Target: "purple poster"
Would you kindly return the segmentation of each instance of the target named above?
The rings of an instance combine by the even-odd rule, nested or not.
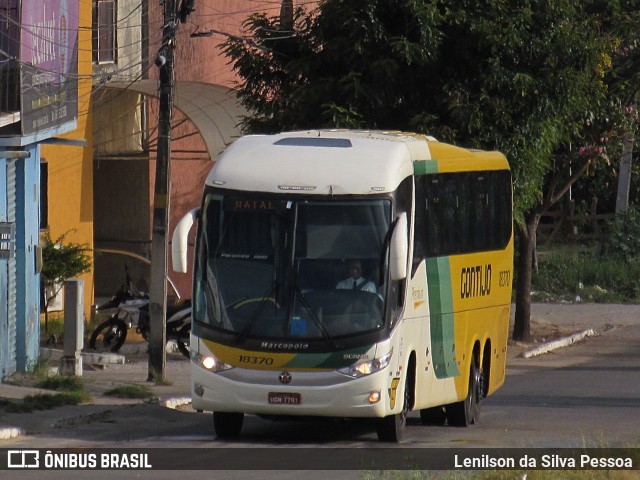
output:
[[[56,127],[75,120],[78,114],[78,0],[22,0],[21,21],[20,59],[22,67],[21,71],[22,133],[26,135]]]

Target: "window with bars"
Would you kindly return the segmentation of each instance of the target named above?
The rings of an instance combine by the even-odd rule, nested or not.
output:
[[[93,2],[93,61],[98,64],[111,63],[115,63],[117,59],[116,12],[116,0],[98,0]]]
[[[20,31],[18,9],[18,5],[17,1],[0,0],[0,112],[15,112],[20,110],[20,85],[19,64],[18,60],[19,54],[19,45]],[[1,113],[0,115],[0,126],[4,125]]]

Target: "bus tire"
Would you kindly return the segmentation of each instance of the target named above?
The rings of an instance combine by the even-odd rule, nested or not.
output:
[[[438,406],[440,407],[435,407],[423,409],[420,410],[420,415],[422,425],[440,426],[445,425],[447,418],[445,410],[443,406]]]
[[[213,419],[214,429],[217,437],[222,439],[233,438],[239,435],[243,425],[244,417],[244,413],[226,412],[213,412]]]
[[[410,403],[410,392],[408,382],[405,382],[403,405],[402,409],[400,413],[381,418],[377,420],[377,432],[378,440],[382,442],[387,442],[398,443],[403,440]]]
[[[480,407],[480,403],[482,396],[481,387],[482,389],[481,373],[476,364],[475,358],[472,358],[469,375],[469,386],[467,395],[464,400],[447,406],[446,408],[447,422],[452,426],[467,427],[472,424],[476,424],[479,419]]]

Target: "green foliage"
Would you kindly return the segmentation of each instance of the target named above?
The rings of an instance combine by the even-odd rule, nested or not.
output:
[[[471,475],[466,478],[473,478],[476,480],[510,480],[524,478],[528,480],[631,480],[635,478],[636,473],[631,471],[609,470],[525,470],[505,470],[501,471],[483,472],[478,475]]]
[[[48,306],[58,292],[56,291],[48,298],[46,298],[44,287],[52,287],[63,282],[65,280],[89,271],[92,265],[91,257],[88,253],[90,250],[86,244],[78,244],[73,242],[65,243],[65,239],[68,232],[52,240],[48,232],[42,236],[42,266],[41,273],[42,293],[45,306]],[[48,331],[48,320],[47,318],[46,326]]]
[[[36,385],[39,388],[54,390],[58,390],[70,392],[72,391],[79,392],[84,390],[84,386],[79,378],[74,376],[55,375],[44,379]]]
[[[41,274],[45,282],[52,284],[59,283],[67,279],[86,272],[90,270],[91,266],[91,258],[88,254],[89,249],[86,244],[79,244],[71,242],[65,244],[66,233],[54,240],[52,240],[49,234],[45,233],[42,239],[42,259],[43,263],[42,267]]]
[[[436,472],[415,470],[409,471],[382,471],[366,471],[361,474],[361,480],[424,480],[428,479],[451,480],[514,480],[518,479],[537,480],[632,480],[638,476],[635,471],[611,470],[503,470],[471,471],[440,471]]]
[[[141,399],[150,398],[154,395],[146,386],[132,385],[121,385],[105,392],[105,395],[110,396],[121,398]]]
[[[41,354],[34,360],[29,361],[27,367],[27,371],[32,375],[39,378],[43,378],[47,376],[49,372],[49,354]]]
[[[501,0],[478,2],[356,0],[351,2],[324,0],[317,11],[308,15],[301,7],[295,11],[293,32],[283,30],[278,16],[253,15],[244,23],[246,36],[254,39],[250,42],[231,37],[222,47],[241,79],[237,88],[239,98],[254,115],[245,119],[244,128],[259,132],[325,127],[399,129],[431,134],[467,147],[502,150],[510,160],[514,173],[516,217],[521,220],[526,212],[541,201],[545,179],[565,162],[553,163],[558,154],[582,153],[582,164],[604,156],[599,142],[603,132],[622,128],[621,115],[637,75],[635,39],[639,36],[633,27],[638,21],[636,1],[613,5],[595,0],[524,0],[516,9]]]
[[[625,212],[617,215],[615,219],[611,222],[611,235],[602,243],[600,254],[601,258],[609,258],[623,261],[633,265],[640,265],[640,210],[632,208],[628,208]]]
[[[640,275],[640,262],[630,265],[624,260],[610,257],[598,258],[594,249],[572,249],[568,247],[564,247],[540,254],[538,270],[532,275],[532,295],[535,300],[542,301],[575,301],[578,296],[584,302],[612,303],[617,302],[640,302],[640,286],[637,281]],[[594,262],[594,257],[599,259]]]
[[[40,381],[35,386],[43,389],[54,390],[59,393],[51,394],[45,393],[26,396],[22,401],[16,401],[10,400],[0,403],[0,408],[9,413],[28,413],[38,410],[46,410],[67,405],[75,405],[82,403],[89,402],[92,398],[89,392],[86,391],[83,384],[77,377],[56,375]]]
[[[252,133],[327,127],[406,130],[429,134],[464,147],[503,151],[509,160],[513,174],[515,217],[522,255],[531,255],[532,237],[526,233],[533,230],[541,214],[555,204],[587,169],[617,157],[623,136],[635,133],[639,117],[633,104],[640,82],[640,0],[609,2],[601,0],[521,0],[516,4],[502,0],[470,1],[446,1],[323,0],[312,14],[296,9],[292,31],[282,26],[279,18],[263,14],[251,16],[245,23],[245,38],[230,38],[222,47],[241,79],[236,88],[239,98],[252,114],[242,125]],[[522,271],[516,298],[516,336],[527,334],[530,271]]]
[[[30,413],[36,410],[46,410],[67,405],[76,405],[85,402],[90,398],[86,392],[64,392],[56,394],[39,394],[26,396],[21,402],[15,401],[9,401],[3,407],[6,412],[11,413]]]
[[[244,23],[246,35],[254,39],[250,44],[240,39],[230,39],[223,45],[224,53],[231,58],[235,69],[242,79],[238,89],[239,98],[255,115],[245,118],[244,126],[251,131],[270,132],[288,129],[329,127],[372,128],[396,128],[405,126],[414,105],[422,103],[428,85],[426,75],[432,61],[437,56],[440,33],[434,26],[439,23],[438,5],[425,2],[388,2],[381,0],[356,0],[351,2],[327,1],[321,2],[319,15],[306,13],[301,7],[295,10],[293,33],[281,29],[280,18],[259,14],[253,15]]]

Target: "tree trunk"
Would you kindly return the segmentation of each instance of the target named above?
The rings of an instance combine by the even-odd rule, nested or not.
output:
[[[517,228],[518,236],[517,277],[515,307],[515,321],[512,339],[518,341],[525,341],[530,339],[531,293],[532,276],[536,242],[536,232],[540,216],[537,212],[530,213],[525,216],[525,225]]]
[[[45,333],[48,333],[48,319],[49,321],[48,314],[49,300],[47,299],[46,292],[44,285],[41,285],[42,293],[42,308],[44,311],[44,327]]]

